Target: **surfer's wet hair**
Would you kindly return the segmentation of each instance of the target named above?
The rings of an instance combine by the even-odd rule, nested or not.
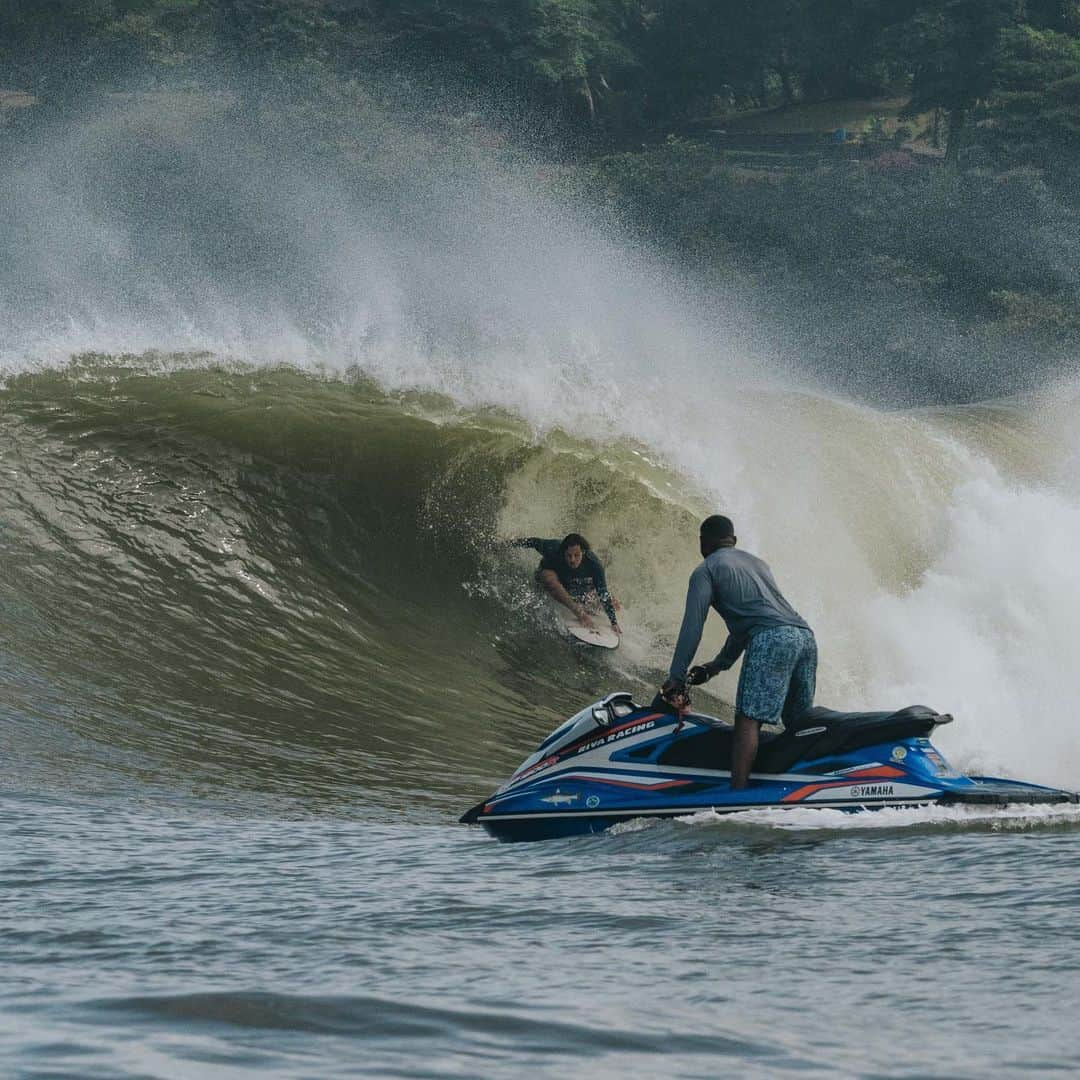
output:
[[[578,533],[571,533],[564,537],[559,546],[559,551],[560,555],[565,555],[566,551],[571,547],[576,546],[580,547],[583,553],[590,551],[590,546],[585,537]]]
[[[726,540],[733,539],[735,535],[733,523],[728,517],[721,515],[712,515],[701,522],[700,531],[701,539],[709,543],[718,544]]]

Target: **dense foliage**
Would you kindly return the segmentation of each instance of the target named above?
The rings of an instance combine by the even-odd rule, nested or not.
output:
[[[144,80],[180,72],[196,79],[222,60],[260,74],[270,82],[323,76],[354,77],[378,64],[432,85],[482,86],[559,115],[562,123],[612,129],[673,127],[693,118],[747,108],[904,92],[917,110],[944,109],[954,141],[973,118],[1009,126],[1018,116],[1070,135],[1077,127],[1076,54],[1080,24],[1079,0],[11,0],[0,3],[0,58],[3,86],[32,92],[51,102],[138,74]]]

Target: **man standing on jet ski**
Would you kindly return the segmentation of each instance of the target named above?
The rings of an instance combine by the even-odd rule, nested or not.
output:
[[[713,515],[700,525],[700,549],[704,560],[691,574],[683,619],[667,681],[660,694],[671,706],[686,707],[686,684],[698,685],[727,669],[745,652],[737,691],[731,774],[731,789],[745,789],[757,751],[760,724],[794,720],[812,706],[816,682],[817,648],[813,630],[783,597],[766,562],[737,548],[733,524],[727,516]],[[722,616],[730,634],[719,654],[709,663],[689,668],[697,651],[710,605]]]
[[[570,533],[561,540],[530,537],[512,540],[509,546],[535,548],[542,556],[535,578],[556,601],[568,608],[584,626],[593,625],[585,605],[596,599],[603,607],[615,632],[621,635],[622,631],[617,620],[615,603],[608,590],[603,566],[590,548],[587,540],[579,533]]]

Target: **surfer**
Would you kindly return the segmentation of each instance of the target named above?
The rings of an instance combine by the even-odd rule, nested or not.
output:
[[[570,533],[561,540],[529,537],[509,541],[509,547],[532,548],[541,554],[541,561],[536,573],[536,580],[556,601],[566,607],[584,626],[593,627],[593,621],[588,609],[597,604],[602,606],[615,632],[621,636],[622,632],[617,620],[616,602],[608,590],[604,568],[584,537],[577,533]]]
[[[758,747],[760,724],[794,720],[812,706],[816,682],[817,648],[813,630],[783,597],[766,562],[737,548],[732,520],[719,514],[703,520],[700,529],[700,550],[704,561],[691,574],[683,619],[668,678],[661,689],[661,697],[671,705],[686,708],[686,683],[697,685],[730,668],[745,650],[737,693],[731,767],[731,789],[745,789]],[[730,635],[713,661],[688,669],[697,650],[710,605],[723,617]]]

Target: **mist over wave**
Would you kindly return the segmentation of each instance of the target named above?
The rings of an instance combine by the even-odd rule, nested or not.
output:
[[[197,765],[202,782],[228,784],[232,762],[247,754],[248,785],[305,797],[313,789],[398,805],[450,763],[447,797],[468,780],[480,787],[582,697],[627,684],[644,694],[664,670],[703,513],[722,509],[735,519],[741,543],[770,560],[787,595],[817,629],[822,655],[819,701],[839,707],[892,707],[920,701],[959,716],[940,741],[958,762],[1069,784],[1080,762],[1066,713],[1079,690],[1076,543],[1080,533],[1075,390],[1050,386],[1041,398],[983,407],[897,412],[841,400],[768,342],[748,297],[712,295],[621,237],[610,223],[547,192],[541,165],[521,155],[510,168],[477,151],[456,156],[405,124],[379,129],[382,150],[404,142],[416,169],[346,180],[311,156],[275,156],[239,124],[174,101],[167,116],[146,103],[103,109],[24,152],[5,177],[7,232],[0,237],[0,330],[6,441],[5,545],[18,556],[3,583],[19,631],[4,661],[14,669],[11,715],[23,717],[29,754],[59,767],[31,729],[36,716],[130,754],[125,770],[194,769],[199,745],[215,744]],[[491,557],[491,538],[583,528],[608,561],[613,585],[628,608],[630,638],[614,669],[570,658],[558,641],[520,618],[530,567]],[[206,352],[205,356],[123,358],[121,352]],[[729,673],[711,687],[730,702],[736,681]],[[506,745],[469,764],[495,731]],[[69,358],[89,349],[105,355],[82,367]]]
[[[48,131],[6,170],[3,207],[15,227],[0,237],[0,362],[18,369],[30,358],[61,361],[74,353],[204,350],[257,363],[362,364],[391,381],[406,382],[422,369],[429,383],[486,398],[503,385],[517,399],[525,393],[569,409],[616,391],[624,364],[690,378],[703,356],[716,370],[764,377],[764,366],[745,363],[753,332],[730,296],[714,297],[624,240],[603,216],[570,206],[548,189],[546,164],[517,151],[491,151],[467,139],[438,140],[399,116],[379,113],[366,130],[373,144],[351,174],[303,145],[264,144],[243,116],[219,100],[179,97],[168,102],[122,101],[92,110],[80,125]]]

